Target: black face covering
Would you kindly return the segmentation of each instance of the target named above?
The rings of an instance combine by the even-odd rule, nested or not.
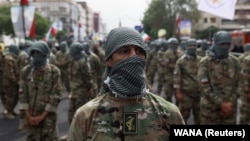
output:
[[[47,63],[47,59],[48,61],[47,56],[44,55],[38,52],[36,53],[31,53],[32,61],[32,65],[35,67],[42,67],[46,65]]]
[[[109,88],[112,92],[120,97],[128,99],[134,99],[143,97],[146,91],[146,87],[145,80],[146,79],[145,75],[145,71],[144,71],[146,63],[145,59],[143,59],[137,56],[133,56],[118,63],[114,66],[111,69],[107,79],[105,82],[108,86]]]
[[[231,41],[231,36],[228,32],[224,31],[220,31],[216,33],[215,34],[213,38],[214,38],[214,44],[212,48],[212,50],[214,53],[216,58],[221,60],[224,59],[228,58],[229,54],[229,52]]]

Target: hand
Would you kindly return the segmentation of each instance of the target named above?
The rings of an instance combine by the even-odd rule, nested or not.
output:
[[[176,89],[176,95],[175,93],[176,99],[176,101],[179,102],[183,101],[183,95],[179,89]]]
[[[36,126],[36,122],[34,118],[35,117],[29,116],[25,118],[28,120],[29,125],[34,126]]]
[[[234,108],[232,103],[230,102],[222,102],[221,105],[221,113],[220,113],[222,117],[225,117],[223,118],[230,116],[233,112]]]

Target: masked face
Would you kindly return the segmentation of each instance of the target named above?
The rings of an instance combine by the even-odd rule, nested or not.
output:
[[[109,88],[116,94],[120,97],[130,99],[134,99],[143,97],[145,93],[146,89],[145,78],[146,80],[144,68],[145,70],[146,61],[140,57],[136,56],[133,56],[121,61],[113,66],[108,76],[109,76],[110,80],[108,83]]]
[[[230,45],[232,44],[228,43],[224,42],[226,43],[220,43],[215,46],[214,50],[217,58],[220,59],[224,59],[228,58]]]
[[[40,51],[33,50],[32,52],[31,50],[32,64],[34,67],[41,67],[46,65],[47,63],[47,57],[39,52]]]
[[[186,49],[186,54],[193,57],[196,57],[196,45],[194,44],[190,44],[192,45],[188,45]]]

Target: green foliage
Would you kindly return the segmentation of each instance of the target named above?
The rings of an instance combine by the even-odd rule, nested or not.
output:
[[[66,35],[66,31],[64,30],[60,31],[58,31],[57,34],[56,38],[58,42],[59,41],[60,41],[64,39]]]
[[[214,33],[220,30],[218,29],[220,28],[218,28],[214,26],[211,26],[203,30],[196,30],[195,32],[197,40],[198,39],[204,39],[211,40],[213,36]]]
[[[8,35],[15,35],[13,28],[12,22],[11,19],[11,15],[10,11],[11,7],[10,5],[3,5],[5,6],[0,6],[0,33],[4,33]],[[48,30],[50,26],[50,21],[47,19],[43,17],[37,13],[35,15],[35,30],[36,38],[39,39],[43,39]]]
[[[4,7],[0,7],[0,31],[1,35],[3,33],[10,35],[14,35],[14,31],[13,30],[11,18],[10,13],[10,6],[2,6]]]
[[[144,14],[143,18],[142,23],[144,27],[144,31],[147,33],[154,39],[158,38],[157,35],[158,30],[162,28],[166,29],[167,33],[166,38],[172,37],[176,37],[176,26],[175,21],[176,23],[176,16],[178,12],[181,18],[181,19],[190,20],[195,23],[200,17],[200,12],[196,9],[197,5],[196,1],[194,0],[152,0],[150,4],[149,3],[149,7]]]

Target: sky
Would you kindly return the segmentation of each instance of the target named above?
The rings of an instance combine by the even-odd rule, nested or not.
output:
[[[144,13],[147,9],[149,5],[151,0],[75,0],[78,1],[84,1],[86,2],[88,6],[92,8],[93,12],[99,12],[102,20],[102,22],[106,24],[106,30],[109,31],[113,28],[118,27],[119,25],[119,21],[121,21],[121,25],[123,26],[132,27],[132,28],[136,25],[141,25],[141,21],[143,18]]]

